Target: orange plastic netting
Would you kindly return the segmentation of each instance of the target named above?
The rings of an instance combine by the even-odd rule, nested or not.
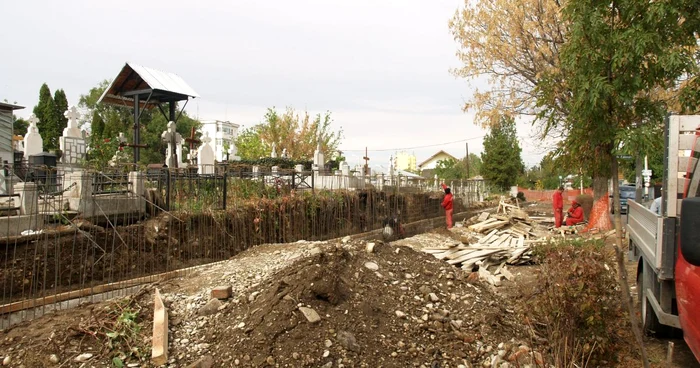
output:
[[[589,218],[588,224],[583,231],[589,231],[595,229],[602,231],[607,231],[612,229],[613,225],[609,215],[609,197],[607,193],[594,202]]]

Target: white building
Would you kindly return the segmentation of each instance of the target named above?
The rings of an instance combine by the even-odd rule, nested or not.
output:
[[[238,132],[240,125],[227,121],[212,120],[208,121],[202,121],[201,131],[203,135],[207,131],[212,140],[211,144],[214,149],[215,159],[220,162],[227,159],[227,148],[233,144]]]

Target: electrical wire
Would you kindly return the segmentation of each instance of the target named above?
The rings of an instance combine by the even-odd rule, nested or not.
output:
[[[426,145],[409,147],[398,148],[378,149],[368,149],[366,150],[376,152],[391,151],[395,151],[416,149],[433,147],[446,145],[465,142],[472,140],[483,138],[485,136],[477,136],[479,137],[474,137],[460,140],[442,143]],[[344,149],[340,148],[339,150],[343,152],[364,152],[366,149]]]

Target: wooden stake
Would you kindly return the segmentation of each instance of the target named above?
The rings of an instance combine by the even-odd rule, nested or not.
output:
[[[152,343],[152,356],[151,360],[154,365],[159,366],[166,364],[168,359],[168,315],[162,300],[159,290],[157,288],[155,293],[154,316],[153,334]]]

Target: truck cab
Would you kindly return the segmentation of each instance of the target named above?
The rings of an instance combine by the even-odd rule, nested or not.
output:
[[[698,157],[700,157],[700,116],[682,116],[676,115],[666,118],[665,153],[661,214],[656,214],[645,206],[632,200],[628,200],[627,233],[629,240],[630,257],[637,262],[637,288],[644,330],[648,333],[667,335],[678,329],[682,331],[684,339],[695,356],[700,362],[700,170]]]

